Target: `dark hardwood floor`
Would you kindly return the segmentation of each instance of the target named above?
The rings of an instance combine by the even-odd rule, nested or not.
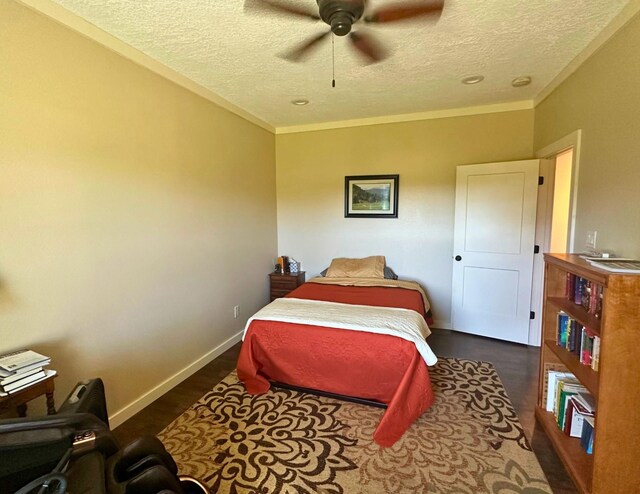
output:
[[[536,402],[539,349],[465,334],[451,331],[435,329],[427,341],[437,356],[463,358],[491,362],[495,367],[518,414],[521,423],[547,477],[555,494],[572,494],[577,492],[545,434],[534,418],[534,407]],[[143,434],[157,434],[234,369],[241,344],[237,344],[215,360],[181,383],[113,431],[122,445]]]

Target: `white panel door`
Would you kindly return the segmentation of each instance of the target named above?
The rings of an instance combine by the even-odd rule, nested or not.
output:
[[[457,166],[454,244],[452,318],[453,329],[474,334],[521,343],[528,343],[533,264],[539,163],[537,160]]]

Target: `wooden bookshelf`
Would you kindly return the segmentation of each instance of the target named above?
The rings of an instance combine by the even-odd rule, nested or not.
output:
[[[536,418],[544,429],[580,493],[607,494],[636,492],[640,483],[640,387],[640,355],[637,354],[640,348],[640,275],[611,273],[594,267],[575,254],[545,254],[545,285],[542,326],[542,340],[538,402],[536,409]],[[568,369],[589,390],[596,400],[596,413],[593,454],[589,455],[581,448],[579,438],[570,438],[559,429],[553,414],[546,411],[545,374],[549,367]],[[589,366],[583,365],[575,355],[556,344],[558,311],[562,311],[600,336],[600,364],[597,372]],[[565,297],[566,283],[568,272],[604,286],[601,314],[597,317]]]

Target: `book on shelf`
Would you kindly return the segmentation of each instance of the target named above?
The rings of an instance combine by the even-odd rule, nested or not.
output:
[[[588,408],[578,397],[583,393],[578,393],[578,394],[570,397],[567,404],[567,408],[564,429],[563,428],[564,433],[571,437],[581,437],[585,417],[595,417],[595,410]]]
[[[588,329],[586,327],[582,330],[580,351],[579,355],[580,361],[583,365],[591,366],[592,370],[597,370],[598,366],[600,347],[600,338]]]
[[[574,398],[587,410],[590,415],[595,415],[596,407],[596,403],[594,398],[591,394],[587,393],[578,393]]]
[[[28,382],[16,381],[10,385],[11,389],[7,390],[0,390],[0,397],[5,397],[14,394],[38,383],[44,380],[56,375],[56,371],[47,369],[42,371],[39,373],[33,375],[38,377],[34,380],[26,379]],[[20,384],[18,387],[14,386]]]
[[[594,398],[572,373],[553,370],[548,370],[547,375],[547,385],[546,410],[553,413],[559,428],[569,437],[581,438],[584,432],[585,423],[588,418],[594,419],[596,411]]]
[[[574,285],[573,302],[578,305],[582,305],[582,299],[583,291],[585,288],[587,280],[581,277],[576,277]]]
[[[593,443],[594,429],[595,421],[593,417],[585,417],[580,438],[580,442],[582,447],[588,455],[593,453]]]
[[[581,392],[587,392],[586,388],[583,385],[565,381],[560,379],[557,384],[557,390],[556,407],[554,411],[559,428],[563,430],[565,425],[566,417],[566,411],[568,399],[572,396]]]
[[[599,366],[600,344],[600,338],[596,336],[594,338],[593,348],[593,352],[591,360],[591,366],[592,370],[597,371],[598,371]]]
[[[547,374],[548,378],[547,383],[546,411],[553,412],[555,407],[556,399],[556,385],[558,380],[563,379],[572,379],[573,382],[578,382],[574,375],[569,372],[556,371],[550,370]]]
[[[564,311],[559,311],[557,318],[557,327],[556,344],[561,347],[574,354],[579,360],[584,365],[590,366],[594,372],[598,370],[600,346],[600,337],[588,328],[582,325],[568,315]]]
[[[572,273],[566,273],[565,297],[572,302],[584,308],[588,313],[593,315],[598,318],[601,316],[603,292],[603,286],[599,284],[578,276]]]
[[[565,347],[567,340],[567,329],[569,322],[569,316],[561,310],[558,314],[557,331],[557,335],[556,342],[558,346]]]

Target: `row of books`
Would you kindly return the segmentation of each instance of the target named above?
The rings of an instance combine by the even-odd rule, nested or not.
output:
[[[557,332],[556,341],[557,345],[576,355],[582,364],[590,366],[592,370],[597,371],[599,367],[600,345],[600,337],[593,332],[588,328],[579,323],[564,312],[558,312]]]
[[[6,354],[0,356],[0,397],[7,396],[18,392],[54,375],[55,371],[43,368],[50,364],[50,358],[40,354],[31,350],[22,350]]]
[[[596,408],[594,399],[572,373],[549,370],[548,375],[548,382],[546,402],[546,410],[553,413],[559,428],[568,436],[579,438],[583,449],[590,455],[593,451],[593,440]]]
[[[567,299],[581,306],[596,317],[600,317],[602,310],[603,286],[599,284],[571,273],[567,273],[565,295]]]

